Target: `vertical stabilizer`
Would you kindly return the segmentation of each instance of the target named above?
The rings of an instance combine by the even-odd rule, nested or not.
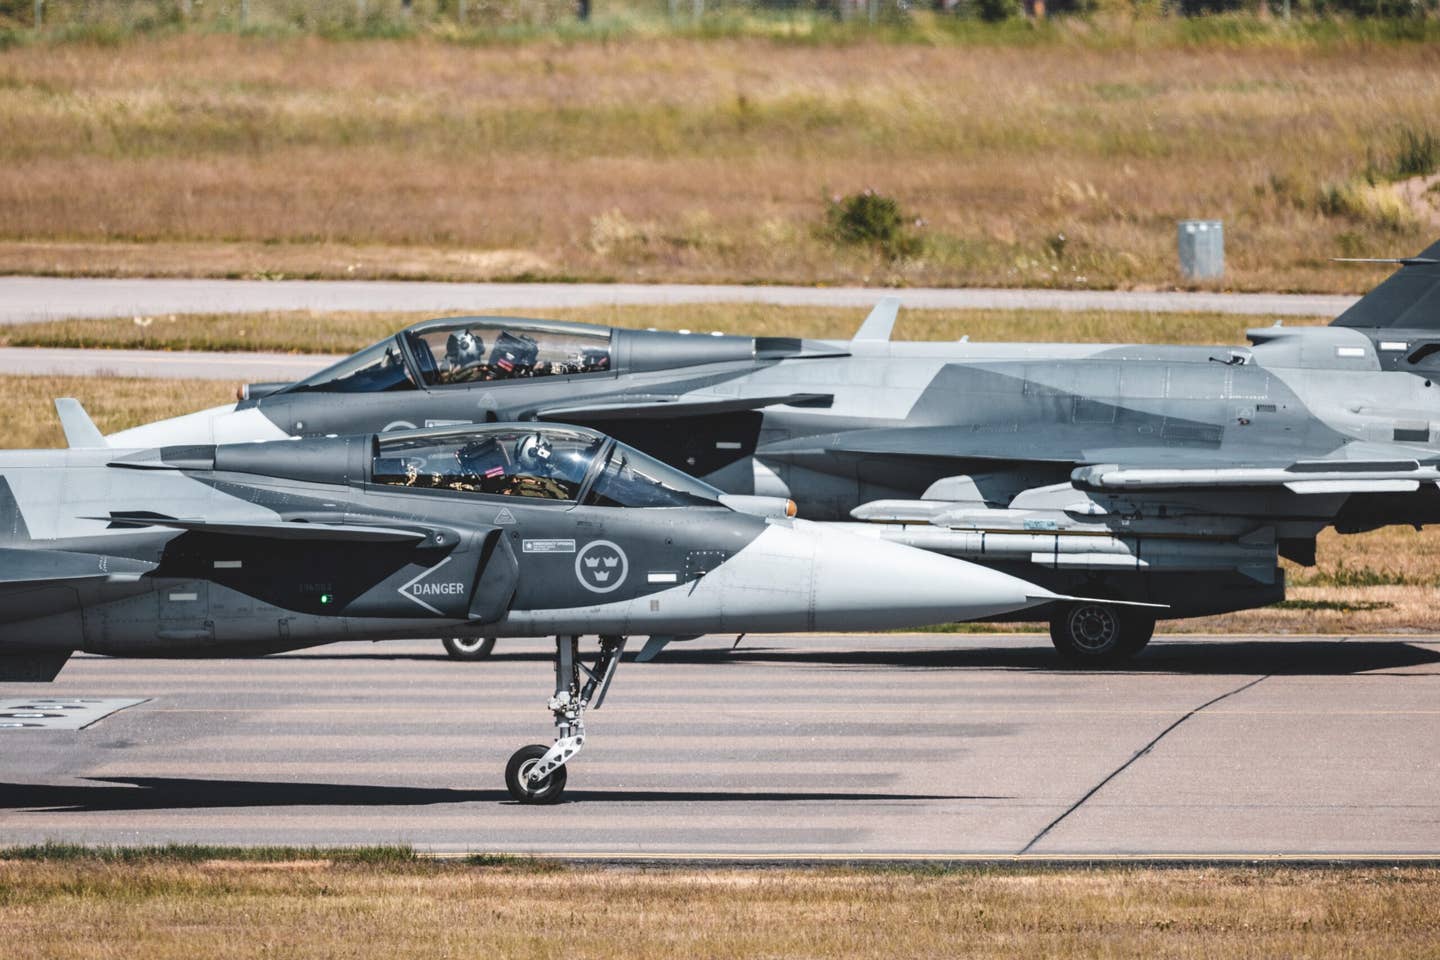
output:
[[[1364,296],[1335,320],[1332,325],[1346,327],[1371,329],[1390,328],[1420,330],[1440,330],[1440,242],[1436,242],[1416,257],[1383,262],[1399,262],[1401,268]]]
[[[900,299],[893,297],[886,297],[879,301],[857,331],[853,339],[856,342],[882,343],[890,340],[900,304]]]
[[[103,448],[108,446],[104,437],[90,418],[79,401],[73,398],[59,398],[54,401],[69,448]]]

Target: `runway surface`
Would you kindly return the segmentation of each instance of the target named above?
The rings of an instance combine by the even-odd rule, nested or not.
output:
[[[493,660],[470,665],[443,659],[437,643],[343,644],[263,660],[123,661],[77,656],[53,685],[5,685],[6,697],[147,699],[77,731],[0,729],[0,841],[148,844],[169,841],[256,844],[410,843],[424,849],[636,856],[1255,855],[1415,855],[1440,853],[1440,638],[1262,639],[1159,639],[1130,670],[1098,672],[1059,670],[1043,637],[881,636],[750,638],[730,654],[731,637],[709,638],[669,651],[655,664],[623,663],[604,709],[591,714],[587,750],[572,766],[567,804],[545,809],[511,804],[500,781],[504,761],[521,744],[548,741],[549,645],[539,641],[501,641]]]
[[[660,284],[459,283],[355,281],[52,278],[0,276],[0,323],[20,323],[75,317],[104,317],[182,313],[225,313],[273,310],[463,311],[475,312],[540,310],[572,306],[746,302],[797,306],[872,307],[882,296],[897,296],[907,308],[1099,309],[1149,311],[1214,311],[1241,314],[1273,314],[1335,317],[1358,298],[1351,296],[1174,292],[989,289],[759,286]]]

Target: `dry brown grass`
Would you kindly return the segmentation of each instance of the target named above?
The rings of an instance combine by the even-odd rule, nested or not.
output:
[[[11,346],[131,348],[179,350],[256,350],[335,353],[357,350],[413,322],[434,317],[434,313],[284,311],[243,314],[169,315],[134,318],[70,320],[0,327],[0,344]],[[1246,328],[1271,325],[1278,317],[1203,313],[1165,313],[1029,310],[904,310],[894,333],[898,340],[954,340],[966,335],[977,341],[1055,341],[1131,343],[1241,344]],[[846,339],[852,336],[867,312],[863,309],[795,308],[745,303],[656,306],[607,306],[544,310],[544,317],[637,328],[712,330],[741,334]],[[1285,318],[1285,325],[1326,322],[1326,318]]]
[[[1401,127],[1427,130],[1440,112],[1440,46],[1350,43],[1188,46],[777,44],[760,39],[625,39],[610,43],[470,47],[426,39],[365,42],[185,35],[102,46],[22,46],[0,53],[0,240],[0,268],[76,273],[265,271],[334,275],[541,276],[1088,286],[1173,284],[1175,219],[1191,215],[1225,219],[1233,287],[1363,290],[1385,271],[1328,265],[1334,254],[1412,254],[1424,240],[1419,225],[1317,207],[1321,188],[1356,177],[1371,151],[1387,155]],[[926,223],[924,254],[898,264],[834,246],[817,234],[826,194],[869,187],[891,194]]]
[[[0,408],[6,412],[0,431],[0,448],[7,449],[64,447],[65,442],[53,405],[55,397],[74,397],[79,399],[102,432],[107,433],[233,400],[234,385],[204,380],[153,380],[137,378],[106,378],[43,376],[0,376]]]
[[[1029,870],[696,870],[479,868],[421,864],[381,867],[299,864],[79,862],[0,862],[0,929],[9,956],[165,958],[282,956],[289,957],[849,957],[853,958],[1071,956],[1140,957],[1440,957],[1440,870],[1415,868],[1384,870],[1117,869],[1052,872]]]

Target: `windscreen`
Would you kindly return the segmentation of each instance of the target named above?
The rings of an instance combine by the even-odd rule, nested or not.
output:
[[[547,330],[537,324],[509,323],[503,320],[470,319],[405,333],[426,387],[606,372],[611,369],[609,333],[583,330]]]
[[[586,499],[587,504],[600,506],[649,507],[718,506],[721,491],[705,483],[632,448],[616,442],[603,469],[592,485]]]
[[[294,385],[287,392],[309,391],[347,393],[366,393],[416,389],[398,346],[392,338],[376,344]]]
[[[372,480],[377,484],[415,488],[442,489],[493,495],[555,500],[576,500],[595,457],[607,439],[600,435],[563,429],[530,430],[515,428],[441,437],[383,439],[373,465]]]

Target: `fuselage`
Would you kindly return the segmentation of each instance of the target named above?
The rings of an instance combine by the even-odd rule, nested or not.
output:
[[[269,391],[235,405],[125,431],[111,442],[174,443],[378,430],[434,422],[575,417],[729,493],[793,499],[803,519],[892,523],[879,536],[964,558],[1070,593],[1108,592],[1169,605],[1172,616],[1197,615],[1272,603],[1285,595],[1278,555],[1311,563],[1316,535],[1327,526],[1354,532],[1394,523],[1440,523],[1440,492],[1429,482],[1411,490],[1298,495],[1284,487],[1090,498],[1084,522],[1068,512],[1075,471],[1099,465],[1229,469],[1337,461],[1434,463],[1440,403],[1431,373],[1440,374],[1440,339],[1428,333],[1329,326],[1253,329],[1248,346],[851,341],[762,341],[611,331],[615,364],[584,373],[562,363],[545,376],[445,383],[413,371],[403,390],[328,392],[364,356],[382,349],[414,357],[406,332],[300,384]],[[899,527],[905,516],[873,508],[894,501],[1011,511],[945,528]],[[1048,544],[1025,523],[1057,524],[1057,538]],[[1022,516],[1018,508],[1039,501],[1042,514]]]
[[[487,455],[475,437],[527,444],[531,427],[498,427],[480,431],[321,439],[312,441],[124,450],[17,451],[0,454],[0,548],[6,580],[0,584],[0,617],[7,623],[0,649],[81,649],[114,654],[190,655],[275,651],[337,640],[448,634],[664,633],[878,629],[1001,614],[1044,601],[1035,585],[977,566],[891,544],[877,545],[816,524],[746,515],[708,499],[705,488],[593,433],[571,428],[545,428],[557,462],[571,449],[591,459],[538,476],[488,469],[477,460],[442,476],[443,467]],[[900,595],[905,584],[916,581],[932,585]]]

